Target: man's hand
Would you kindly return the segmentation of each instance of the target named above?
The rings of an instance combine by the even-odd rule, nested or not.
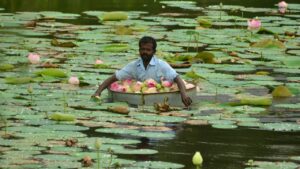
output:
[[[100,99],[100,94],[96,92],[97,93],[94,93],[91,97],[91,98],[95,98]]]
[[[184,95],[181,95],[182,101],[186,107],[190,106],[192,102],[192,99],[188,96],[186,94],[182,94]]]

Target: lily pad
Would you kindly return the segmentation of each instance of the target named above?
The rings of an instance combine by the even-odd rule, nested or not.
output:
[[[261,125],[260,128],[269,130],[280,131],[300,131],[300,125],[295,123],[290,123],[287,122],[283,123],[266,123]]]
[[[145,161],[141,162],[137,162],[134,166],[144,168],[159,169],[166,168],[170,168],[174,169],[179,168],[184,168],[184,165],[180,164],[167,162],[157,161]]]
[[[45,76],[57,77],[62,78],[67,77],[67,75],[64,70],[52,68],[47,68],[49,69],[44,69],[40,71],[35,72],[36,75]]]

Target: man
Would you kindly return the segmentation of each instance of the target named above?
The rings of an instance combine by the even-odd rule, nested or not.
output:
[[[157,47],[156,41],[153,37],[145,36],[139,40],[139,47],[140,59],[137,60],[130,63],[123,68],[107,79],[99,86],[97,90],[91,97],[100,97],[102,91],[112,84],[114,82],[120,80],[130,79],[134,79],[140,81],[144,81],[151,78],[160,83],[162,77],[163,79],[169,81],[177,83],[181,96],[183,102],[185,106],[189,106],[192,102],[191,98],[186,94],[185,86],[183,81],[176,72],[173,68],[171,68],[169,64],[159,59],[154,55],[156,51],[156,45]]]

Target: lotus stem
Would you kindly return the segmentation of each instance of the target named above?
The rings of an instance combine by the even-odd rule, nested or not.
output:
[[[100,149],[97,149],[97,168],[100,169]]]
[[[215,94],[215,103],[217,103],[217,99],[218,91],[218,87],[216,87]]]
[[[6,137],[7,133],[7,122],[5,118],[4,120],[4,134]]]
[[[113,155],[113,152],[111,148],[110,147],[108,151],[110,155],[110,159],[108,167],[109,169],[111,167]]]

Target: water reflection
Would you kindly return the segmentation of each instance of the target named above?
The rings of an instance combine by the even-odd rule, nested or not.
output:
[[[203,157],[204,161],[202,169],[230,169],[245,168],[244,164],[250,159],[264,161],[264,160],[273,161],[281,161],[288,160],[288,157],[292,156],[296,156],[300,154],[300,132],[278,132],[266,131],[243,128],[239,128],[234,130],[216,129],[206,126],[183,126],[183,130],[177,133],[177,137],[173,140],[161,141],[155,144],[153,148],[159,150],[159,154],[155,156],[156,160],[167,161],[185,164],[187,169],[193,168],[191,160],[195,151],[200,151]]]

